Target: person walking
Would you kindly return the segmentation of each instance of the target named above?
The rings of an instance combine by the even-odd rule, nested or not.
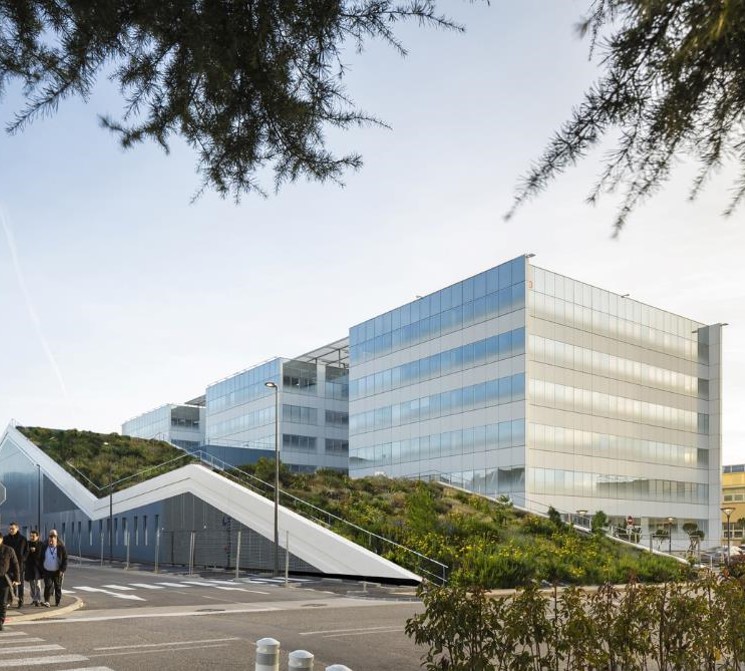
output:
[[[64,574],[67,568],[67,552],[63,543],[59,541],[56,530],[52,529],[49,533],[47,542],[42,545],[40,558],[44,579],[44,607],[50,607],[49,599],[54,594],[55,606],[59,606],[61,599]]]
[[[28,554],[25,567],[25,578],[28,582],[30,587],[30,593],[33,606],[37,607],[41,606],[42,601],[41,588],[43,575],[43,571],[40,560],[42,547],[42,543],[37,530],[33,530],[29,532],[28,549]]]
[[[18,599],[17,607],[20,608],[24,605],[24,571],[28,554],[28,547],[27,540],[24,535],[20,533],[18,523],[12,521],[9,525],[9,532],[4,538],[4,544],[14,550],[19,567],[20,573],[17,579],[18,584],[15,592]]]
[[[12,596],[13,589],[17,584],[21,569],[18,563],[14,550],[10,547],[4,545],[2,536],[0,536],[0,631],[2,631],[5,620],[8,596]]]

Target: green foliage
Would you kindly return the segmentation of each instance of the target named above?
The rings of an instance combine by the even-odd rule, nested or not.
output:
[[[591,522],[591,530],[595,533],[603,533],[605,529],[609,524],[609,520],[606,514],[602,510],[598,510],[593,516]]]
[[[405,633],[419,645],[430,646],[421,664],[429,671],[491,671],[493,667],[490,661],[502,651],[497,633],[502,627],[502,612],[503,602],[492,598],[482,589],[478,588],[471,591],[461,587],[441,588],[426,585],[418,590],[425,607],[425,613],[415,616],[406,622]]]
[[[423,483],[419,483],[415,490],[405,499],[405,510],[407,518],[407,524],[413,533],[421,535],[436,530],[439,522],[437,513],[434,503],[435,498],[434,493],[431,488],[426,487]]]
[[[255,464],[240,468],[254,475],[261,480],[273,487],[275,479],[275,462],[274,458],[260,457]],[[293,481],[293,477],[288,467],[280,460],[279,469],[279,474],[280,486],[283,487],[290,485]]]
[[[37,116],[53,113],[64,98],[75,95],[87,100],[94,91],[97,76],[108,77],[118,86],[124,102],[121,120],[102,116],[101,124],[116,133],[125,149],[148,139],[168,150],[170,138],[180,135],[197,154],[204,186],[235,197],[253,191],[264,193],[256,175],[273,168],[275,188],[299,177],[339,181],[345,170],[361,166],[360,155],[334,156],[326,147],[326,130],[383,123],[355,108],[342,84],[347,71],[341,55],[347,43],[361,50],[367,40],[378,38],[403,54],[405,50],[393,30],[397,22],[407,20],[434,27],[462,31],[461,27],[437,12],[437,0],[282,0],[254,0],[250,2],[166,2],[162,0],[119,0],[115,3],[79,0],[0,0],[0,93],[15,79],[29,103],[10,128],[15,131]]]
[[[639,553],[620,546],[601,535],[580,534],[568,525],[515,511],[509,501],[495,501],[432,483],[378,477],[354,479],[334,471],[320,471],[314,474],[293,474],[280,463],[281,490],[362,528],[356,529],[284,496],[281,504],[296,507],[301,514],[310,514],[338,533],[416,572],[427,567],[408,551],[375,539],[373,533],[447,565],[451,584],[489,588],[525,586],[534,580],[573,584],[596,584],[606,581],[622,582],[632,576],[642,581],[672,580],[680,576],[679,564],[668,558]],[[87,432],[24,428],[19,429],[84,484],[90,486],[67,462],[95,484],[91,488],[94,493],[108,492],[110,477],[115,481],[146,470],[147,478],[188,463],[189,456],[166,443]],[[274,479],[274,459],[260,459],[256,464],[240,468],[267,483],[265,494],[270,495]],[[131,485],[139,480],[133,477],[115,485],[115,491]],[[172,463],[158,466],[175,457]]]
[[[437,587],[424,583],[418,591],[425,610],[406,621],[405,633],[425,650],[421,665],[430,671],[480,669],[503,671],[601,671],[642,670],[654,668],[660,671],[707,671],[742,668],[745,649],[745,588],[739,580],[709,578],[700,583],[671,583],[649,586],[631,582],[619,590],[606,583],[595,590],[587,591],[577,588],[542,590],[531,584],[511,595],[485,595],[481,588],[470,590],[459,586]]]
[[[554,526],[559,527],[563,526],[563,521],[560,514],[553,506],[549,506],[548,511],[548,517],[551,522]]]
[[[588,200],[595,201],[602,192],[626,191],[614,226],[617,234],[634,208],[657,190],[668,178],[672,168],[683,158],[693,158],[701,168],[693,183],[690,197],[695,197],[708,179],[730,160],[740,171],[725,212],[731,214],[745,195],[745,2],[710,0],[593,0],[580,32],[591,36],[591,55],[597,52],[604,72],[550,142],[540,160],[530,169],[518,191],[514,207],[543,190],[554,177],[584,157],[591,148],[610,135],[618,139],[615,150],[607,154],[605,169]]]
[[[677,578],[680,574],[679,562],[620,546],[600,533],[589,535],[577,532],[571,526],[542,517],[516,512],[508,499],[495,501],[433,483],[377,477],[354,479],[335,473],[318,473],[311,475],[292,475],[286,491],[369,531],[389,539],[449,566],[449,583],[470,587],[501,588],[524,586],[534,580],[574,584],[597,584],[607,581],[622,582],[633,576],[642,582]],[[408,553],[382,545],[372,547],[394,561],[415,570]],[[332,529],[369,548],[371,542],[369,534],[351,531],[347,525],[332,523]],[[597,518],[603,526],[608,518],[601,512]]]
[[[38,427],[18,427],[19,431],[95,494],[100,495],[101,491],[109,492],[109,483],[114,482],[113,492],[132,485],[140,479],[134,477],[143,471],[141,479],[150,478],[183,466],[193,460],[181,450],[163,441],[134,438],[117,434],[101,434],[87,431],[50,429]],[[172,463],[165,463],[177,459]]]

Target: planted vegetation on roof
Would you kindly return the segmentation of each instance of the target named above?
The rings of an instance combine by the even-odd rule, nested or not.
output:
[[[20,432],[61,466],[94,494],[108,493],[111,482],[113,491],[120,490],[144,480],[180,467],[194,459],[183,451],[164,441],[140,439],[116,434],[103,434],[87,431],[50,429],[38,427],[17,427]]]
[[[662,582],[679,578],[687,571],[687,567],[670,558],[640,551],[613,541],[600,529],[593,533],[579,531],[562,521],[556,512],[548,519],[516,510],[507,499],[493,500],[439,484],[380,477],[353,479],[333,471],[320,471],[314,474],[292,475],[283,470],[281,475],[282,503],[306,513],[301,506],[285,495],[291,494],[365,530],[357,530],[332,517],[317,517],[334,531],[376,551],[395,562],[412,569],[410,555],[402,550],[379,543],[366,532],[374,533],[447,565],[447,581],[452,585],[504,588],[522,586],[537,581],[582,585],[626,582],[631,579],[647,582]],[[273,477],[273,461],[261,460],[256,466],[245,467],[269,483]]]

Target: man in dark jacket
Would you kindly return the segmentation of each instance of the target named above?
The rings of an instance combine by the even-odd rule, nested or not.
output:
[[[20,574],[20,568],[15,553],[13,549],[4,545],[2,537],[0,537],[0,631],[2,631],[6,615],[7,600],[10,593],[12,594],[13,587],[17,584]]]
[[[15,551],[17,561],[20,568],[20,573],[18,577],[17,595],[18,599],[18,608],[22,608],[24,601],[24,585],[23,583],[24,577],[23,573],[28,555],[28,550],[27,539],[20,532],[17,522],[11,522],[9,526],[9,532],[4,538],[4,544]]]
[[[42,544],[37,529],[29,531],[28,554],[25,567],[25,578],[28,582],[30,587],[31,597],[33,606],[40,607],[42,602],[41,587],[43,577],[41,564],[40,561]]]
[[[47,542],[42,545],[40,560],[43,571],[44,581],[44,598],[43,607],[50,607],[49,598],[54,591],[55,606],[59,606],[61,599],[63,578],[67,567],[67,553],[64,544],[59,541],[56,530],[52,529],[49,533]]]

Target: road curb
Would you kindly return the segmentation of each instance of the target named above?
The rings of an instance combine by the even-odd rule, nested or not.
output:
[[[84,606],[83,600],[77,597],[70,597],[74,599],[73,603],[60,607],[40,608],[31,613],[25,613],[17,616],[18,609],[9,609],[6,615],[5,625],[21,624],[27,622],[52,618],[70,613],[76,611]]]

